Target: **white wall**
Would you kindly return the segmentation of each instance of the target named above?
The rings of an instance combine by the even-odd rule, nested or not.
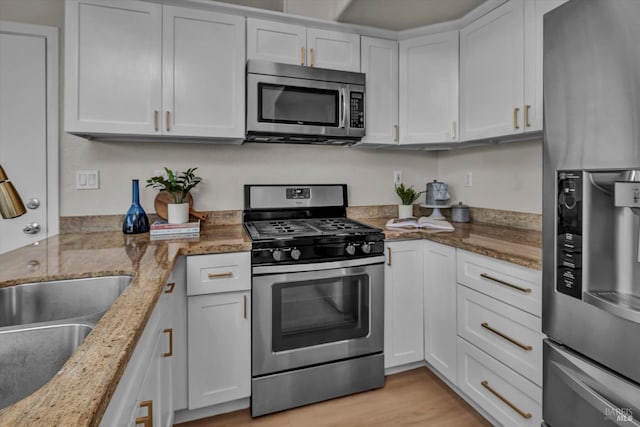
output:
[[[439,179],[449,184],[453,201],[461,201],[470,206],[542,214],[542,141],[530,141],[481,147],[440,153],[438,163]],[[464,179],[467,172],[472,172],[472,187],[464,187]]]
[[[136,178],[143,181],[163,166],[181,170],[194,166],[199,167],[198,172],[203,178],[203,183],[195,194],[195,208],[203,210],[243,209],[242,185],[246,183],[346,183],[349,187],[349,199],[351,205],[394,204],[398,202],[392,183],[393,171],[402,170],[405,184],[411,184],[422,191],[427,181],[436,179],[450,183],[455,197],[472,206],[541,213],[541,143],[523,143],[440,153],[375,151],[331,146],[262,145],[222,146],[193,144],[128,142],[116,143],[91,142],[63,133],[63,91],[61,85],[60,186],[61,216],[125,213],[130,203],[130,180]],[[61,29],[60,63],[63,64],[64,32],[64,0],[0,0],[0,20],[56,26]],[[98,169],[100,173],[100,190],[75,190],[75,171],[79,169]],[[153,190],[143,189],[142,202],[146,210],[153,211]],[[464,173],[467,169],[474,173],[473,188],[462,188]]]

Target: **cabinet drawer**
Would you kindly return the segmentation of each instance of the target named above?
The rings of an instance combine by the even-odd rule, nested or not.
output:
[[[458,386],[463,392],[497,420],[504,426],[518,426],[537,427],[541,425],[542,409],[542,389],[466,341],[458,337]]]
[[[250,252],[242,252],[240,253],[234,253],[188,256],[187,259],[187,296],[225,292],[247,290],[251,289],[251,275]]]
[[[492,298],[458,284],[457,303],[457,321],[458,335],[470,342],[540,386],[542,385],[542,341],[544,336],[541,332],[541,320],[537,317]]]
[[[541,272],[514,264],[460,250],[457,255],[457,282],[526,311],[537,317],[541,317]]]

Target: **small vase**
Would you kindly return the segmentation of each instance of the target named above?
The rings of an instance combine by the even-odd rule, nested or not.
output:
[[[181,203],[179,204],[168,204],[168,224],[181,224],[189,222],[189,203]]]
[[[404,218],[411,217],[413,214],[413,205],[405,205],[402,204],[398,205],[398,218]]]
[[[132,203],[124,218],[122,229],[124,234],[136,234],[149,232],[150,228],[149,221],[147,216],[139,201],[139,181],[135,178],[132,182]]]

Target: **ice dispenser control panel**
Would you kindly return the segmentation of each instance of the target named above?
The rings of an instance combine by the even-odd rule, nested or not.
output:
[[[582,294],[582,213],[583,171],[559,171],[557,183],[557,241],[556,264],[556,291],[580,299]]]

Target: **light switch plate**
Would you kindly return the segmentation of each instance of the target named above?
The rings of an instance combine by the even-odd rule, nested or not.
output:
[[[84,190],[87,189],[99,189],[99,170],[76,170],[76,189]]]

